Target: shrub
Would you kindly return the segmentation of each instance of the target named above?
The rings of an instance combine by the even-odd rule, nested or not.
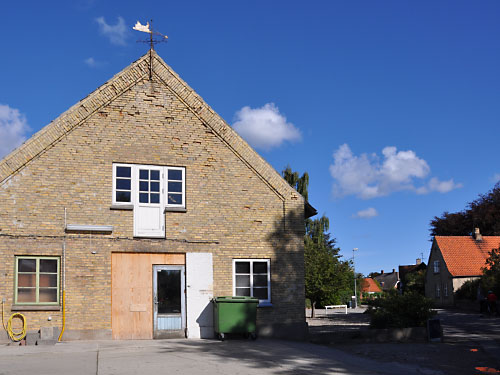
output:
[[[480,279],[477,279],[473,280],[469,280],[464,283],[456,292],[456,298],[458,299],[477,300],[478,290],[480,287],[481,280]]]
[[[431,318],[436,313],[432,310],[433,304],[432,300],[427,298],[416,292],[411,292],[401,295],[395,290],[385,293],[381,298],[370,301],[369,313],[371,316],[371,321],[370,326],[373,328],[394,328],[421,327],[426,325],[427,320]]]

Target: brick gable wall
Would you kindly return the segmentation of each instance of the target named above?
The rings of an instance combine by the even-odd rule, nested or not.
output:
[[[38,154],[0,186],[0,296],[5,296],[7,311],[11,308],[14,292],[14,255],[61,255],[64,236],[66,243],[66,266],[67,330],[85,332],[91,337],[106,337],[111,327],[111,253],[116,251],[135,252],[212,252],[214,257],[214,295],[232,295],[232,258],[271,258],[272,307],[259,309],[258,319],[262,328],[285,323],[304,324],[303,201],[297,193],[282,195],[251,167],[253,161],[263,163],[259,155],[248,153],[244,160],[192,111],[158,77],[152,82],[146,79],[139,80],[110,102],[94,112],[51,146]],[[111,209],[112,162],[180,166],[186,167],[186,192],[187,212],[166,212],[166,239],[133,239],[133,211]],[[114,225],[112,234],[64,234],[64,208],[67,208],[67,222],[73,224]],[[29,328],[61,325],[61,311],[26,312]]]

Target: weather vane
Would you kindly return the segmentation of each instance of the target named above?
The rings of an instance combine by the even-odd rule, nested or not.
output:
[[[151,19],[151,29],[149,21],[146,25],[142,25],[138,20],[133,28],[133,29],[137,31],[148,33],[150,37],[148,41],[142,40],[137,41],[139,42],[146,43],[150,43],[150,48],[149,55],[150,53],[149,70],[149,79],[152,80],[153,70],[152,52],[154,49],[154,45],[159,43],[166,42],[169,37],[153,30],[152,23],[153,23]]]
[[[153,30],[152,23],[152,19],[151,22],[151,29],[149,21],[146,25],[142,25],[138,20],[133,28],[133,29],[137,31],[148,33],[150,34],[150,37],[148,41],[143,40],[137,41],[140,42],[145,43],[149,43],[152,50],[154,50],[154,45],[159,43],[166,42],[168,38],[169,37],[158,32]]]

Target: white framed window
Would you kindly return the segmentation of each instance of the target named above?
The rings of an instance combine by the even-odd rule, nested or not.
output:
[[[146,204],[161,204],[165,210],[171,209],[185,209],[186,205],[185,178],[185,167],[179,167],[129,164],[113,163],[113,181],[112,204],[112,208],[133,209],[137,203]]]
[[[133,178],[133,174],[134,170],[132,165],[120,164],[113,164],[113,191],[112,202],[113,206],[129,207],[133,209],[133,183],[132,185]]]
[[[434,273],[439,273],[440,271],[440,264],[439,260],[437,260],[433,262],[433,267]]]
[[[437,284],[435,286],[435,297],[438,298],[440,297],[440,286],[441,285]]]
[[[270,259],[233,259],[233,296],[251,296],[259,299],[259,305],[271,304],[271,289],[270,266]]]
[[[185,207],[185,168],[167,167],[166,170],[166,207]]]

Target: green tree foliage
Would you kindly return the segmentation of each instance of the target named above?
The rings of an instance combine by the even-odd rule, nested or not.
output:
[[[498,296],[500,295],[500,248],[498,249],[494,249],[489,253],[490,255],[486,262],[486,266],[483,270],[483,275],[481,281],[481,285],[484,292],[491,290]]]
[[[401,295],[395,290],[390,290],[382,295],[381,297],[370,302],[370,307],[369,311],[371,318],[371,327],[376,328],[394,328],[417,327],[425,326],[428,319],[432,317],[435,313],[432,309],[433,305],[433,301],[420,294],[415,292],[411,292]]]
[[[282,172],[283,177],[289,184],[291,186],[297,190],[307,201],[308,199],[308,191],[309,177],[306,171],[300,178],[298,172],[293,172],[289,164]]]
[[[430,228],[431,236],[463,235],[470,235],[477,226],[483,235],[500,235],[500,181],[487,194],[481,195],[475,200],[469,203],[466,208],[462,211],[454,213],[444,212],[441,217],[435,217],[430,223]]]
[[[350,262],[341,260],[339,253],[340,249],[335,246],[335,239],[331,238],[328,232],[329,228],[329,220],[325,215],[320,218],[309,221],[306,226],[305,245],[305,288],[306,298],[310,298],[312,310],[312,316],[315,317],[315,307],[320,306],[344,303],[349,299],[352,292],[354,277]]]
[[[339,253],[340,249],[335,246],[336,240],[328,233],[330,224],[328,217],[323,215],[321,218],[312,220],[308,218],[305,222],[305,230],[306,232],[304,240],[305,248],[304,256],[305,264],[305,290],[306,298],[311,299],[312,315],[314,318],[316,306],[322,306],[330,304],[337,304],[344,303],[349,300],[351,295],[354,281],[354,274],[350,262],[341,260]],[[308,191],[309,177],[306,171],[300,178],[298,172],[293,172],[289,165],[282,173],[284,179],[301,194],[308,200]]]
[[[427,270],[423,269],[418,271],[406,274],[403,292],[404,294],[409,293],[417,293],[425,296],[425,271]]]
[[[456,292],[457,299],[461,299],[476,300],[478,297],[478,291],[480,290],[482,295],[486,296],[488,291],[493,291],[498,297],[500,294],[500,249],[492,249],[489,257],[486,261],[486,267],[483,268],[483,275],[478,279],[466,281]]]

